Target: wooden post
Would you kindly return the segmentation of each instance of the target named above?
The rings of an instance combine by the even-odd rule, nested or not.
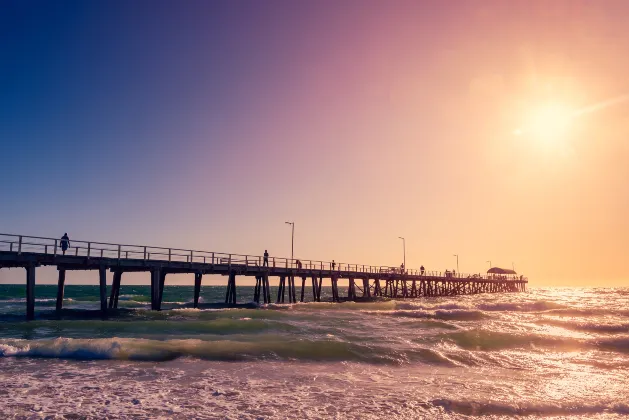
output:
[[[278,290],[277,303],[284,303],[284,296],[285,280],[285,276],[281,276],[280,279]]]
[[[371,292],[369,284],[369,278],[364,278],[363,281],[363,297],[371,298]]]
[[[305,286],[306,280],[306,276],[302,276],[301,294],[300,298],[300,302],[304,302]]]
[[[379,277],[376,277],[374,281],[374,296],[378,296],[380,297],[382,296],[382,292],[381,288],[380,281]]]
[[[323,278],[321,274],[319,277],[319,281],[317,289],[317,302],[321,302],[321,294],[322,282]]]
[[[228,284],[227,287],[225,303],[228,304],[232,305],[236,305],[237,298],[236,297],[236,282],[235,284],[236,273],[232,271],[229,274]]]
[[[234,272],[232,272],[232,305],[236,305],[237,300],[236,293],[236,273]]]
[[[288,299],[289,303],[294,303],[294,292],[293,294],[294,288],[294,277],[293,275],[289,275],[287,281],[288,279]]]
[[[226,304],[230,303],[231,299],[231,271],[228,275],[228,282],[226,290],[225,303]]]
[[[113,278],[108,306],[109,309],[113,309],[115,305],[116,300],[116,296],[119,294],[118,290],[120,283],[120,279],[121,273],[119,270],[115,270],[117,271],[114,271]]]
[[[113,308],[116,309],[118,308],[118,304],[120,292],[121,283],[122,271],[117,271],[115,274],[116,286],[114,299]],[[116,273],[117,275],[117,280],[116,277]]]
[[[100,294],[101,312],[103,316],[107,316],[107,306],[106,283],[106,268],[102,266],[99,269],[99,278]]]
[[[256,276],[256,282],[254,290],[254,299],[253,297],[254,302],[259,303],[260,290],[261,284],[261,278],[260,276]]]
[[[157,305],[157,310],[161,312],[161,306],[163,299],[163,292],[165,284],[165,280],[167,273],[164,271],[160,270],[159,279],[159,285]]]
[[[313,301],[313,302],[317,302],[317,291],[318,287],[317,282],[317,277],[314,275],[313,274],[311,278],[312,282]]]
[[[266,289],[266,278],[263,274],[261,277],[260,275],[260,285],[262,288],[262,302],[264,303],[268,303],[266,299],[267,292]]]
[[[64,291],[65,277],[66,271],[65,269],[59,268],[58,279],[58,285],[56,305],[56,311],[59,312],[61,311],[63,303]]]
[[[34,320],[35,294],[35,265],[31,263],[25,267],[26,269],[26,288],[27,308],[26,312],[27,320]]]
[[[268,275],[268,270],[264,275],[264,286],[266,290],[265,292],[266,300],[265,298],[265,303],[271,303],[270,285]]]
[[[293,275],[291,275],[292,301],[292,303],[296,303],[297,302],[296,297],[296,293],[295,276]]]
[[[156,311],[157,307],[157,303],[159,291],[160,271],[157,267],[150,270],[151,276],[151,309]]]

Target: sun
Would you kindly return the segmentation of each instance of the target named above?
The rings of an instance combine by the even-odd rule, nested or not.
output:
[[[538,109],[533,112],[530,124],[530,130],[532,135],[546,141],[550,141],[561,140],[566,134],[569,129],[574,117],[574,112],[569,108],[565,106],[557,104],[549,104]]]
[[[566,138],[569,133],[573,121],[576,115],[574,110],[567,106],[557,103],[548,103],[531,110],[525,124],[521,127],[514,130],[513,134],[519,136],[527,136],[530,140],[538,143],[543,146],[557,146],[565,142]]]

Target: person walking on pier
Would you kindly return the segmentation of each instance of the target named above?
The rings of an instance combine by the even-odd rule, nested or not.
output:
[[[423,265],[420,267],[420,272],[423,277],[425,270],[425,269]]]
[[[269,255],[267,250],[265,249],[263,262],[263,266],[269,267],[268,266],[268,261]]]
[[[335,270],[336,264],[334,260],[333,259],[331,264],[332,270]]]
[[[62,250],[64,256],[66,252],[70,245],[70,241],[67,233],[64,233],[64,234],[61,239],[60,243]]]

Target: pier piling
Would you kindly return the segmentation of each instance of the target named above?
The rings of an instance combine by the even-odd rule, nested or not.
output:
[[[236,279],[236,274],[233,270],[229,274],[227,289],[226,294],[225,304],[236,305],[236,282],[235,277]]]
[[[158,294],[157,309],[159,311],[161,311],[161,306],[163,299],[163,291],[164,289],[167,272],[163,270],[160,271],[159,282],[159,292],[158,290],[159,296]]]
[[[26,288],[27,320],[34,320],[35,295],[35,274],[36,266],[33,264],[29,264],[25,267],[26,269]]]
[[[284,292],[286,276],[280,276],[280,279],[278,289],[277,303],[284,303]]]
[[[64,294],[64,289],[66,273],[66,269],[60,268],[58,270],[58,284],[56,304],[56,311],[59,312],[62,310]]]
[[[157,310],[157,306],[158,306],[157,302],[159,298],[160,268],[154,268],[150,270],[151,278],[151,310]]]
[[[110,309],[117,309],[118,305],[119,292],[120,290],[122,272],[120,270],[116,270],[113,274],[113,278],[111,290],[108,307]]]
[[[106,267],[103,266],[99,268],[99,278],[100,294],[101,312],[104,317],[107,313],[107,309],[106,280]]]

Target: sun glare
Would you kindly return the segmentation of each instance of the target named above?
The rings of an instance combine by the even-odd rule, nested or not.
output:
[[[550,141],[557,140],[564,136],[568,130],[574,114],[569,108],[555,104],[542,107],[534,112],[531,119],[531,134],[546,141]]]
[[[523,126],[514,130],[513,134],[519,136],[525,136],[530,140],[535,142],[545,147],[552,147],[559,146],[564,142],[566,137],[569,132],[572,122],[575,117],[575,112],[570,108],[560,104],[552,103],[533,109],[526,120],[526,124]]]

